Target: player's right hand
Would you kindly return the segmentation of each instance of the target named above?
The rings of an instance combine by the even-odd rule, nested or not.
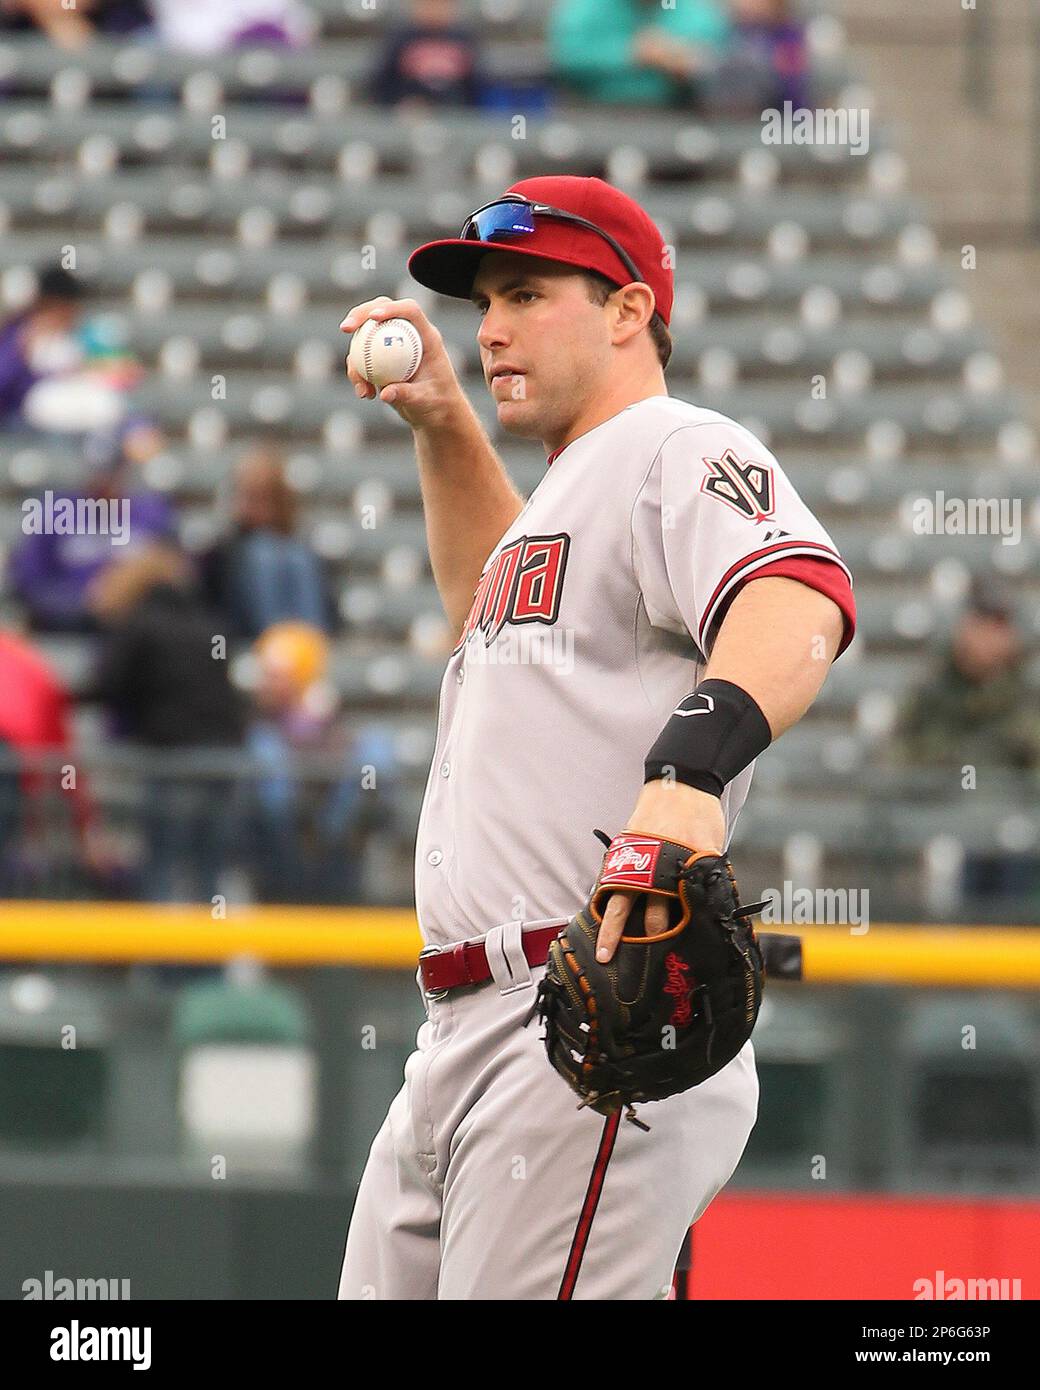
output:
[[[380,391],[361,377],[348,361],[346,368],[347,375],[361,399],[378,399],[390,405],[416,430],[440,427],[450,422],[458,410],[465,405],[465,397],[447,353],[441,333],[429,320],[416,300],[409,298],[396,300],[383,295],[353,306],[339,326],[344,333],[353,334],[369,319],[380,321],[393,318],[405,318],[419,331],[423,352],[421,363],[410,381],[387,385]]]

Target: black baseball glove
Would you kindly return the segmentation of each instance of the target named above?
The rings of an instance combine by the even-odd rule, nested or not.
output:
[[[701,1084],[735,1057],[752,1033],[761,1002],[765,968],[758,938],[747,919],[765,904],[742,907],[729,859],[647,835],[624,831],[611,841],[597,830],[607,847],[597,881],[586,904],[551,944],[547,967],[528,1021],[537,1013],[545,1025],[545,1042],[551,1063],[587,1105],[608,1116],[625,1107],[627,1118],[646,1130],[632,1108],[635,1102],[659,1100]],[[608,900],[618,890],[638,892],[613,958],[605,964],[595,960],[597,936]],[[642,914],[649,894],[667,901],[670,929],[654,938],[645,934]]]

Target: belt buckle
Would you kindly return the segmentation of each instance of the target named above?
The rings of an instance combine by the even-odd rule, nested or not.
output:
[[[424,987],[423,993],[425,998],[432,1002],[437,1002],[443,1000],[449,992],[449,988],[444,988],[427,992]],[[425,957],[430,955],[442,953],[444,948],[432,945],[424,947],[420,952],[419,957],[420,962]]]

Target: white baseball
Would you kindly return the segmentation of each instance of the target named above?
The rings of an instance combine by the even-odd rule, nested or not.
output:
[[[420,335],[414,324],[403,318],[393,318],[383,321],[367,320],[352,336],[347,360],[362,378],[380,390],[391,383],[408,381],[413,377],[422,360],[422,347]]]

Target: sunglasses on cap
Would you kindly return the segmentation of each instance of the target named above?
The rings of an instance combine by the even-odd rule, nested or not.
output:
[[[643,277],[632,259],[616,240],[601,228],[578,215],[541,203],[531,201],[518,194],[508,194],[475,210],[468,216],[460,234],[461,240],[493,241],[528,235],[535,231],[535,216],[546,216],[579,226],[596,234],[609,244],[625,266],[634,281],[643,282]]]

